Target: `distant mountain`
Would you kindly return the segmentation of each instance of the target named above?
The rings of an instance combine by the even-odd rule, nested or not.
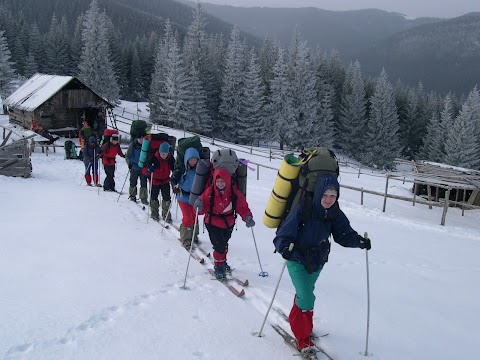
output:
[[[444,92],[452,91],[468,93],[475,84],[480,84],[480,13],[471,13],[460,17],[431,24],[422,25],[394,35],[386,39],[379,41],[373,46],[357,54],[358,59],[361,63],[364,74],[378,75],[383,67],[387,70],[390,80],[395,81],[398,77],[404,82],[412,85],[421,80],[426,88]]]
[[[204,3],[203,7],[206,12],[229,23],[236,24],[244,31],[248,32],[258,37],[263,38],[267,35],[285,45],[290,43],[295,26],[298,25],[304,39],[308,41],[308,45],[313,49],[319,47],[326,50],[337,49],[345,60],[349,61],[353,55],[370,46],[374,42],[405,30],[410,29],[420,24],[435,23],[442,19],[430,18],[421,18],[413,20],[408,20],[402,14],[388,12],[376,9],[372,9],[349,11],[332,11],[315,8],[264,8],[260,7],[246,8]]]

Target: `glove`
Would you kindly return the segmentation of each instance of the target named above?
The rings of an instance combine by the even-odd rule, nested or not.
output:
[[[360,248],[363,249],[370,250],[371,248],[371,242],[369,238],[363,238],[361,242],[360,243]]]
[[[203,203],[200,197],[198,197],[195,202],[194,205],[194,207],[199,211],[197,212],[201,212],[203,208]]]
[[[290,247],[285,247],[281,252],[282,257],[286,260],[290,260],[292,258],[293,254],[294,243],[292,243],[288,246]]]
[[[149,167],[148,170],[149,173],[153,173],[155,170],[155,166],[153,165]]]
[[[172,188],[172,192],[176,195],[178,195],[180,193],[180,189],[178,185],[176,185]]]
[[[128,162],[128,169],[132,169],[133,165],[134,164],[130,162],[129,164]]]
[[[255,222],[252,217],[253,216],[247,216],[245,220],[246,226],[247,228],[251,228],[251,227],[255,226]]]

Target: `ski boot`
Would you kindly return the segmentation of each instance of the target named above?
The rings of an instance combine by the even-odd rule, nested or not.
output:
[[[221,265],[217,266],[214,266],[215,276],[216,279],[218,280],[222,280],[226,279],[225,265]]]

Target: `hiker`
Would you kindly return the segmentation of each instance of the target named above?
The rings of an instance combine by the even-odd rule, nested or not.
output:
[[[138,201],[137,200],[137,184],[139,178],[140,180],[140,199],[142,204],[148,205],[148,197],[147,182],[148,176],[142,173],[142,169],[138,166],[143,140],[147,133],[143,133],[136,136],[130,145],[128,149],[125,157],[130,173],[129,199],[134,202]]]
[[[95,133],[99,142],[99,144],[102,139],[102,137],[106,128],[106,121],[104,115],[102,111],[99,111],[96,118],[95,118],[93,126],[93,130]]]
[[[116,160],[115,159],[118,154],[121,157],[126,158],[122,151],[119,142],[119,134],[111,134],[109,141],[105,142],[101,147],[101,151],[100,156],[102,160],[103,165],[106,176],[103,187],[105,191],[115,191],[115,182],[114,177]]]
[[[345,247],[358,248],[370,250],[371,246],[370,240],[359,235],[351,227],[349,221],[345,214],[340,210],[338,202],[339,192],[339,184],[335,175],[326,174],[318,178],[314,188],[312,208],[307,210],[302,202],[291,210],[282,226],[278,230],[273,241],[276,249],[287,261],[286,265],[296,292],[292,309],[289,315],[289,322],[296,341],[295,345],[303,353],[315,352],[315,345],[311,338],[313,326],[313,314],[315,297],[314,293],[315,283],[324,265],[327,261],[330,250],[329,236],[333,235],[334,241]]]
[[[79,141],[81,150],[79,155],[80,159],[83,159],[83,156],[85,145],[87,142],[88,138],[92,135],[93,131],[89,124],[87,120],[82,121],[82,127],[79,131]]]
[[[193,206],[189,204],[189,198],[191,189],[195,175],[195,171],[197,163],[200,157],[198,150],[192,147],[185,150],[184,161],[185,170],[183,175],[179,169],[174,170],[170,179],[173,193],[175,194],[182,213],[182,223],[180,226],[180,239],[185,247],[187,248],[191,247],[192,237],[194,242],[198,242],[199,226],[194,227],[196,228],[195,234],[193,234],[194,226],[197,220],[195,217],[196,212]]]
[[[32,131],[33,131],[42,136],[45,138],[49,139],[48,145],[55,143],[54,142],[59,139],[59,137],[57,136],[53,136],[49,131],[45,129],[40,125],[38,121],[34,120],[33,119],[31,127]]]
[[[228,171],[224,169],[216,169],[213,174],[213,184],[207,188],[195,202],[194,206],[198,211],[199,215],[205,214],[204,221],[214,250],[213,252],[215,276],[218,280],[226,279],[226,272],[230,273],[231,269],[227,262],[228,242],[232,234],[236,219],[237,212],[249,228],[255,225],[250,209],[244,195],[240,192],[232,181],[232,177]]]
[[[168,223],[172,223],[172,219],[169,211],[171,203],[170,186],[170,175],[173,170],[175,161],[174,157],[170,153],[170,144],[165,141],[160,146],[158,150],[147,160],[146,165],[150,174],[152,179],[150,200],[151,218],[156,221],[159,221],[159,202],[158,197],[161,192],[162,198],[162,219]]]
[[[100,152],[100,148],[97,142],[96,136],[92,133],[88,138],[84,146],[83,159],[85,166],[85,179],[88,186],[92,186],[92,175],[95,186],[101,186],[98,182],[98,163]]]

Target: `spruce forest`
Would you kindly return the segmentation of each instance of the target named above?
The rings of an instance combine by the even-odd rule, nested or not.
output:
[[[375,78],[363,78],[360,61],[344,64],[337,50],[311,49],[299,29],[293,30],[291,43],[285,47],[268,38],[261,41],[240,31],[238,27],[227,24],[205,14],[200,3],[194,8],[166,0],[151,3],[151,14],[163,6],[163,18],[143,13],[140,17],[127,16],[137,3],[150,4],[145,0],[45,1],[43,10],[30,6],[34,0],[18,0],[0,2],[0,96],[6,97],[21,83],[37,72],[75,76],[112,103],[122,100],[149,102],[151,122],[245,144],[273,143],[293,148],[320,146],[332,148],[367,165],[387,169],[392,168],[394,158],[431,160],[474,169],[480,169],[480,95],[476,86],[467,94],[427,92],[420,81],[413,87],[389,78],[385,69]]]

